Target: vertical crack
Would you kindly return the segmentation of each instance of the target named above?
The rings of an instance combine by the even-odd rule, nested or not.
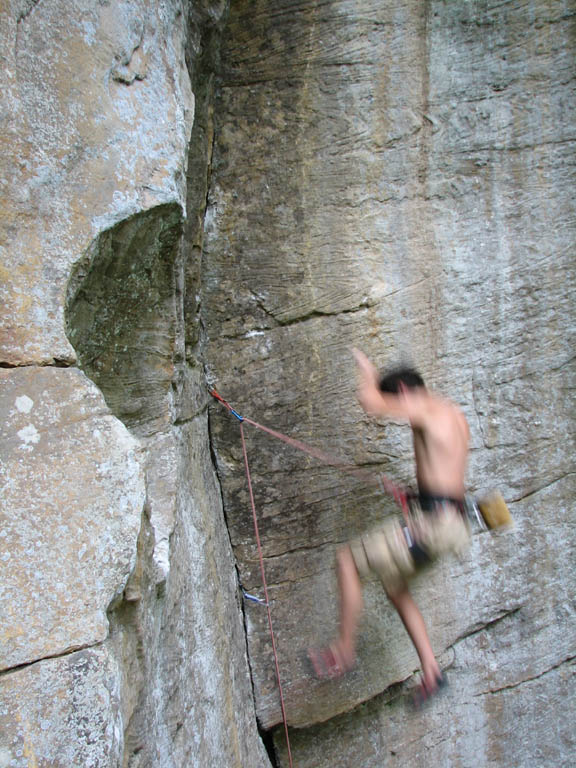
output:
[[[227,515],[221,479],[218,469],[218,463],[213,441],[210,410],[208,409],[207,419],[208,423],[208,440],[211,460],[219,491],[221,508],[231,555],[234,563],[237,600],[237,604],[240,614],[244,631],[244,652],[247,664],[254,706],[255,718],[259,736],[266,751],[272,768],[279,768],[276,756],[273,737],[274,729],[267,730],[260,724],[255,711],[256,694],[253,670],[248,645],[248,637],[249,633],[247,615],[244,602],[239,566],[235,556],[230,533],[230,528]]]

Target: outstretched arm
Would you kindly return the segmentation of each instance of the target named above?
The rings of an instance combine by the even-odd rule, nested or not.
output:
[[[382,394],[379,389],[378,384],[378,373],[375,367],[363,352],[353,347],[353,354],[357,364],[358,380],[357,396],[361,406],[370,415],[380,415],[384,405],[382,401]]]
[[[361,406],[370,416],[382,416],[394,419],[409,421],[414,418],[413,408],[409,407],[405,397],[401,393],[397,395],[382,392],[379,387],[379,374],[376,368],[364,353],[354,347],[353,352],[357,365],[359,377],[357,395]]]

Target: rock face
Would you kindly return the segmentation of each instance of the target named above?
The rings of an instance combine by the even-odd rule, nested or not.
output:
[[[15,0],[2,5],[2,91],[6,107],[2,134],[4,171],[3,192],[9,202],[4,211],[5,251],[3,262],[2,304],[8,309],[1,339],[3,360],[11,364],[50,363],[54,360],[73,361],[74,353],[64,334],[64,297],[70,269],[99,233],[140,210],[183,199],[185,186],[182,163],[193,118],[193,98],[184,59],[185,20],[179,3],[109,2],[38,3],[31,0]]]
[[[108,411],[99,391],[77,370],[28,367],[11,371],[1,370],[1,410],[5,417],[0,434],[3,447],[3,501],[7,514],[3,521],[3,575],[1,597],[7,613],[2,626],[1,657],[3,670],[31,663],[45,657],[58,656],[75,649],[99,644],[106,638],[108,629],[105,611],[134,568],[136,542],[145,495],[141,456],[136,442]]]
[[[417,364],[429,384],[462,404],[472,430],[469,488],[479,492],[497,485],[509,503],[516,527],[504,534],[475,533],[467,558],[443,563],[414,585],[441,662],[449,671],[450,689],[421,714],[407,707],[419,662],[379,585],[369,581],[356,670],[341,682],[317,683],[305,662],[305,648],[331,639],[338,621],[334,554],[338,545],[397,509],[376,487],[245,424],[245,434],[295,766],[567,765],[574,752],[574,384],[574,29],[576,10],[570,2],[376,2],[231,2],[166,0],[8,0],[0,9],[2,120],[0,327],[0,766],[179,768],[186,766],[249,768],[289,765],[265,607],[241,598],[240,586],[258,596],[262,586],[238,423],[219,403],[209,403],[206,379],[243,415],[335,455],[373,476],[381,470],[400,483],[413,483],[410,436],[405,427],[371,422],[357,406],[350,346],[359,346],[381,365],[405,358]]]
[[[213,67],[227,4],[142,1],[14,2],[3,3],[0,18],[2,62],[2,255],[0,291],[4,313],[0,339],[1,563],[0,584],[0,765],[5,766],[155,766],[269,766],[256,724],[236,574],[209,447],[205,389],[198,357],[196,288],[199,260],[185,255],[186,207],[206,185],[207,144],[191,126],[208,124]],[[191,222],[202,215],[192,208]]]
[[[293,728],[295,765],[313,765],[526,764],[537,755],[544,764],[568,764],[575,737],[562,715],[566,692],[573,683],[575,638],[573,548],[568,532],[574,521],[574,304],[574,6],[546,2],[516,3],[368,2],[233,4],[225,41],[205,245],[203,315],[208,337],[206,356],[219,391],[241,414],[398,481],[413,483],[410,440],[405,428],[368,422],[357,405],[351,346],[359,346],[382,366],[405,358],[419,366],[429,385],[461,403],[473,431],[469,483],[474,492],[498,486],[508,501],[517,525],[506,535],[475,534],[467,560],[444,563],[414,587],[437,651],[453,682],[450,692],[424,715],[412,716],[405,707],[419,662],[377,583],[368,583],[357,669],[343,681],[319,684],[311,678],[303,650],[331,638],[337,623],[336,580],[332,565],[336,546],[396,509],[376,491],[247,426],[249,454],[289,721]],[[213,431],[229,526],[242,584],[252,593],[262,589],[235,420],[216,405]],[[281,720],[265,615],[257,605],[247,608],[249,649],[259,718],[269,728]],[[549,703],[534,729],[537,695]]]

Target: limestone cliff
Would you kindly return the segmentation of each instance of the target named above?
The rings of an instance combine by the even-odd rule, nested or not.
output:
[[[416,656],[377,583],[367,583],[358,668],[344,681],[320,684],[310,676],[304,649],[331,637],[337,623],[335,547],[395,508],[378,490],[245,426],[295,766],[568,766],[572,763],[576,629],[574,594],[574,331],[575,6],[572,0],[275,1],[226,0],[7,0],[0,8],[2,114],[0,324],[0,767],[124,766],[149,768],[288,766],[265,610],[240,594],[262,590],[237,422],[206,393],[208,380],[243,414],[399,482],[413,483],[411,448],[405,428],[368,421],[356,404],[352,345],[382,364],[402,358],[416,363],[431,386],[460,402],[472,427],[471,490],[499,487],[510,504],[516,527],[502,536],[476,532],[466,559],[444,563],[414,587],[451,686],[429,709],[416,715],[407,704],[418,673]]]
[[[258,432],[250,431],[249,451],[287,699],[296,766],[467,765],[568,765],[575,738],[563,714],[565,706],[574,714],[574,559],[574,194],[575,145],[574,98],[574,4],[546,2],[340,2],[233,3],[222,55],[222,83],[216,107],[216,140],[204,249],[203,316],[208,338],[205,356],[222,393],[242,414],[400,482],[414,483],[409,435],[404,428],[370,423],[356,404],[352,346],[360,347],[381,365],[408,358],[420,368],[428,384],[462,404],[473,434],[468,484],[474,492],[498,486],[509,502],[517,525],[506,535],[475,534],[467,560],[445,563],[414,587],[443,664],[449,668],[451,690],[425,713],[414,715],[407,704],[419,661],[377,583],[369,583],[357,668],[344,682],[316,683],[306,664],[304,649],[331,638],[337,623],[336,580],[332,564],[337,545],[396,508],[376,490],[340,474]],[[228,523],[242,583],[253,592],[260,583],[235,422],[219,409],[214,412],[214,437]],[[259,718],[270,726],[280,719],[265,618],[256,605],[247,607],[249,648]]]
[[[1,376],[2,526],[0,728],[1,766],[269,766],[255,718],[235,569],[210,453],[204,383],[193,329],[196,319],[194,279],[199,259],[185,248],[187,202],[206,186],[207,144],[198,139],[197,128],[210,110],[211,76],[227,5],[215,2],[189,4],[175,0],[32,2],[12,0],[0,9],[2,68],[2,285]]]

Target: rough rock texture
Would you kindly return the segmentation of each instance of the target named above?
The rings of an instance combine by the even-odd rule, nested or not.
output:
[[[185,182],[182,164],[193,118],[193,98],[184,59],[185,25],[180,3],[87,1],[43,3],[32,0],[14,0],[3,4],[1,14],[3,119],[2,142],[3,171],[2,192],[7,201],[3,211],[2,305],[7,308],[1,339],[2,360],[15,364],[74,360],[74,353],[64,334],[64,297],[71,266],[102,230],[142,209],[183,199]]]
[[[240,412],[333,453],[364,469],[412,482],[411,446],[405,427],[370,423],[356,406],[350,346],[357,345],[382,364],[405,356],[417,363],[430,384],[461,402],[472,428],[471,489],[501,488],[517,524],[505,535],[475,534],[468,558],[444,563],[415,587],[452,687],[424,713],[416,715],[406,706],[419,663],[377,582],[368,583],[357,669],[343,682],[318,684],[303,660],[306,646],[330,639],[337,622],[334,552],[338,544],[396,509],[372,487],[245,426],[294,758],[296,766],[571,765],[574,750],[574,389],[574,30],[576,11],[572,0],[426,0],[336,0],[294,3],[233,0],[229,20],[226,0],[9,0],[0,6],[1,110],[0,324],[0,766],[161,768],[270,766],[257,726],[270,731],[277,765],[288,765],[265,610],[240,598],[239,584],[258,596],[262,588],[237,422],[219,404],[208,410],[204,371]]]
[[[469,485],[475,492],[498,486],[509,502],[517,526],[506,535],[475,535],[466,561],[445,563],[415,587],[441,661],[451,668],[451,691],[422,716],[409,716],[406,707],[418,661],[378,584],[369,583],[357,669],[342,682],[319,684],[311,678],[303,653],[308,645],[329,640],[337,625],[336,584],[332,563],[336,546],[394,509],[392,503],[352,477],[341,475],[247,425],[248,447],[289,721],[293,726],[296,766],[453,764],[486,765],[569,764],[575,741],[565,715],[574,716],[574,700],[565,697],[573,682],[576,633],[573,562],[574,384],[574,125],[574,4],[569,2],[393,2],[263,3],[233,3],[224,46],[211,187],[204,239],[203,316],[208,338],[205,357],[220,392],[242,414],[399,481],[413,482],[410,439],[405,428],[369,423],[355,402],[351,345],[359,346],[382,365],[403,358],[415,362],[430,385],[461,403],[473,430]],[[216,404],[213,415],[215,443],[228,523],[243,586],[252,593],[262,591],[236,421]],[[247,606],[249,649],[259,719],[269,728],[281,720],[266,618],[260,606]]]
[[[12,371],[0,370],[0,410],[5,417],[0,430],[0,440],[3,448],[0,475],[3,489],[2,506],[3,579],[0,588],[0,602],[3,608],[0,651],[1,669],[7,669],[102,642],[107,634],[106,609],[125,583],[135,564],[135,547],[145,495],[141,452],[122,424],[108,412],[100,392],[77,370],[28,367]]]
[[[236,573],[209,446],[205,388],[198,356],[197,282],[200,263],[193,245],[185,248],[191,222],[202,221],[210,144],[197,131],[209,123],[214,70],[226,2],[183,3],[178,0],[40,2],[12,0],[0,8],[2,115],[2,160],[0,384],[1,519],[0,584],[0,766],[173,768],[216,765],[266,767],[270,761],[257,731]]]
[[[0,748],[0,764],[4,766],[71,766],[112,767],[122,765],[123,729],[120,711],[119,669],[116,661],[104,645],[31,664],[9,673],[2,680],[2,704],[0,708],[0,733],[2,737]]]

